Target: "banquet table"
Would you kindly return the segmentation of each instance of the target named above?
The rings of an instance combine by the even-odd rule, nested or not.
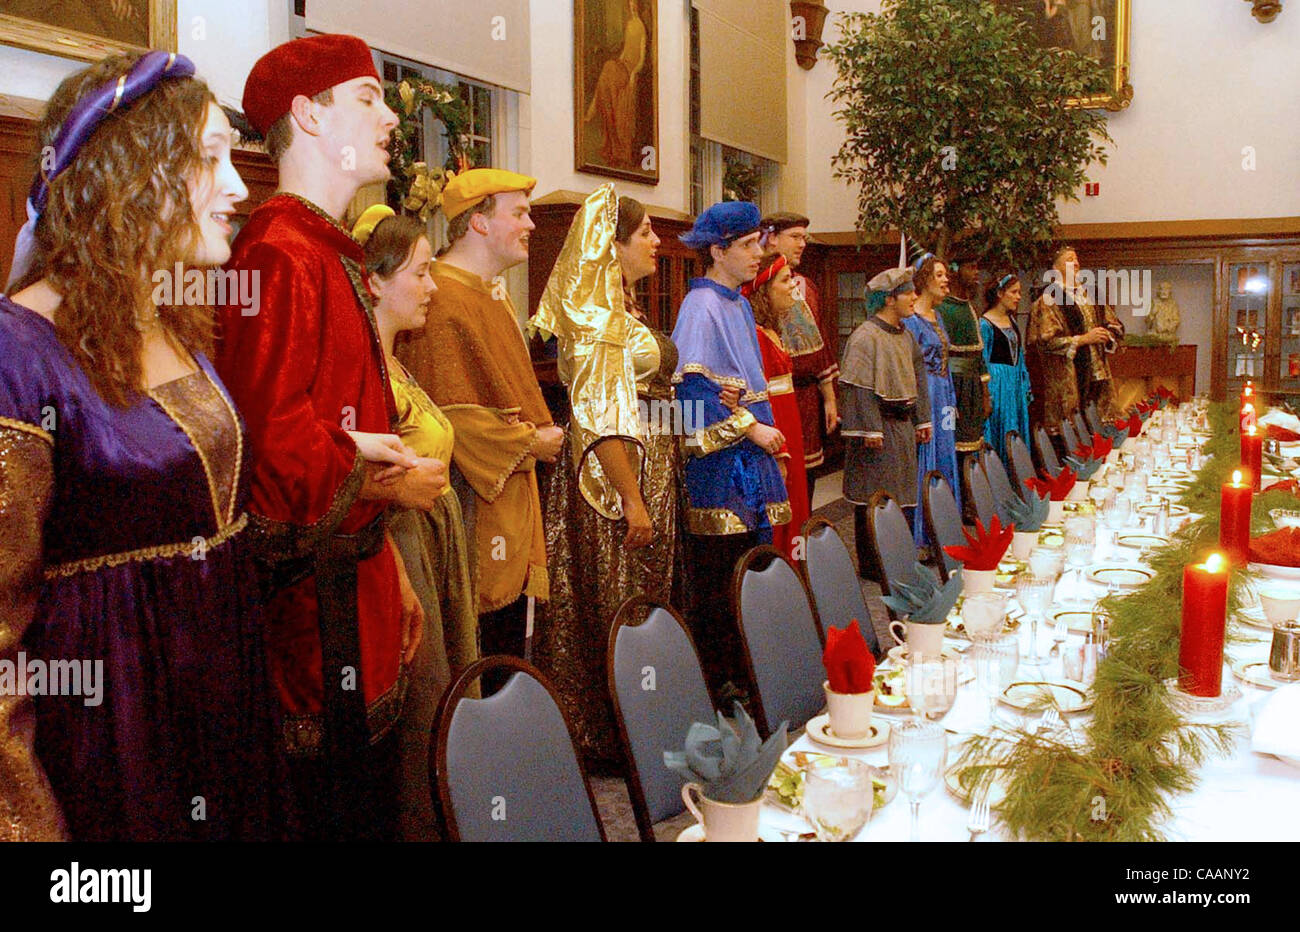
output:
[[[1237,680],[1228,666],[1237,657],[1267,658],[1269,632],[1238,624],[1237,631],[1251,640],[1228,645],[1223,677],[1225,691],[1233,684],[1242,694],[1226,713],[1202,720],[1241,722],[1231,756],[1209,759],[1199,772],[1198,785],[1192,792],[1169,797],[1172,815],[1160,828],[1169,841],[1296,841],[1300,836],[1300,769],[1278,758],[1251,751],[1250,725],[1255,708],[1272,692]],[[968,841],[968,805],[954,796],[942,782],[921,801],[919,838],[924,841]],[[957,701],[941,722],[948,731],[950,767],[963,736],[986,728],[986,700],[975,685],[969,660],[963,655]],[[908,799],[901,792],[873,815],[854,841],[907,841],[910,836],[910,813]],[[1056,590],[1056,602],[1039,631],[1040,650],[1046,653],[1051,644],[1050,614],[1071,599],[1093,601],[1107,593],[1100,586],[1067,570]],[[760,815],[760,838],[772,841],[790,841],[811,830],[803,818],[765,800]],[[888,767],[888,742],[867,750],[848,750],[820,745],[804,733],[785,752],[809,751],[859,759],[882,768]],[[1022,659],[1016,679],[1063,679],[1059,653],[1040,669],[1026,662],[1031,626],[1026,618],[1019,626]],[[1123,559],[1108,539],[1108,532],[1100,528],[1093,567]],[[1061,717],[1080,738],[1089,715],[1086,711]],[[979,836],[978,841],[1011,840],[996,822],[996,811],[989,831]],[[1003,706],[1001,714],[1032,728],[1038,720]],[[875,712],[872,721],[899,722],[912,714]],[[945,639],[945,646],[964,652],[971,642]],[[1139,556],[1128,556],[1129,565],[1142,565]]]

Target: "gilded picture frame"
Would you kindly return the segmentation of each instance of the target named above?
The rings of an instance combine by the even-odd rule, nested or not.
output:
[[[177,50],[177,0],[61,0],[57,4],[44,0],[0,0],[0,43],[58,56],[93,62],[115,53],[153,49],[173,52]]]
[[[1027,9],[1037,25],[1037,36],[1043,48],[1069,48],[1102,62],[1109,72],[1109,86],[1106,91],[1081,98],[1069,98],[1064,103],[1069,107],[1119,111],[1129,107],[1134,93],[1130,80],[1130,31],[1133,0],[1003,0]]]
[[[659,183],[657,0],[574,0],[574,159],[575,171],[655,185]]]

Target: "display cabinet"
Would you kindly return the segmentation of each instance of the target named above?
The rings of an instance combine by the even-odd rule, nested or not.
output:
[[[1264,395],[1285,396],[1300,395],[1300,251],[1259,249],[1221,256],[1218,270],[1212,395],[1218,399],[1238,394],[1247,379]]]

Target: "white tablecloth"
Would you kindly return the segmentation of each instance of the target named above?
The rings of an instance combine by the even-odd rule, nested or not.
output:
[[[1211,760],[1200,770],[1198,786],[1193,792],[1169,798],[1174,817],[1162,828],[1166,839],[1177,841],[1295,841],[1300,838],[1300,769],[1271,756],[1251,752],[1249,733],[1252,706],[1266,698],[1270,692],[1238,681],[1225,663],[1223,685],[1234,684],[1243,694],[1227,715],[1242,724],[1232,756]],[[919,832],[922,841],[966,841],[968,808],[941,784],[922,801]],[[874,816],[855,841],[907,841],[910,835],[910,812],[907,798],[900,793]],[[985,724],[986,702],[973,681],[961,685],[955,706],[943,720],[945,728],[969,734]],[[804,734],[792,745],[791,751],[814,751],[856,758],[881,767],[888,767],[887,744],[866,751],[848,751],[820,745]],[[769,829],[809,832],[806,821],[765,802],[760,820],[764,837],[776,838]],[[1257,638],[1248,644],[1229,646],[1229,658],[1267,659],[1269,633],[1239,626],[1240,631]],[[1069,569],[1057,591],[1058,600],[1104,594],[1100,588],[1085,580],[1082,591],[1074,592],[1075,573]],[[1118,552],[1109,547],[1109,531],[1099,526],[1097,562],[1107,562]],[[1052,644],[1050,624],[1040,625],[1040,650],[1046,653]],[[1061,679],[1061,661],[1055,656],[1044,669],[1048,678]],[[996,822],[979,840],[1009,840]],[[1027,656],[1030,626],[1026,618],[1020,626],[1022,657]],[[1065,717],[1079,733],[1089,717],[1087,712]],[[1040,671],[1022,661],[1018,678],[1037,677]],[[878,713],[878,720],[896,723],[907,716]],[[1003,713],[1017,718],[1019,714],[1002,705]],[[950,748],[962,737],[949,733]],[[969,678],[968,663],[963,657],[963,676]],[[964,642],[950,641],[949,645],[962,646]]]

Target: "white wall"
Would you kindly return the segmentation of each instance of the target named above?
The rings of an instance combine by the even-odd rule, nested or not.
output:
[[[1101,196],[1061,205],[1063,223],[1249,218],[1300,216],[1300,4],[1290,4],[1271,25],[1255,22],[1246,4],[1224,0],[1133,0],[1131,83],[1136,91],[1130,108],[1110,116],[1110,132],[1116,142],[1108,166],[1094,168],[1090,175],[1101,184]],[[806,86],[807,113],[808,202],[818,231],[850,231],[856,220],[856,192],[831,177],[830,160],[844,138],[843,129],[831,114],[832,102],[822,99],[834,80],[833,65],[823,60],[813,69]],[[832,10],[879,11],[879,0],[827,0]],[[1242,148],[1255,146],[1257,171],[1242,171]],[[823,38],[829,44],[839,35],[831,14]]]
[[[573,6],[568,0],[533,0],[530,10],[532,54],[532,91],[520,120],[528,140],[529,173],[538,178],[537,197],[559,189],[587,193],[611,178],[574,172]],[[658,4],[659,75],[658,98],[660,183],[654,187],[615,179],[619,191],[646,203],[685,212],[689,210],[689,133],[687,98],[689,82],[688,9],[686,0],[661,0]]]

